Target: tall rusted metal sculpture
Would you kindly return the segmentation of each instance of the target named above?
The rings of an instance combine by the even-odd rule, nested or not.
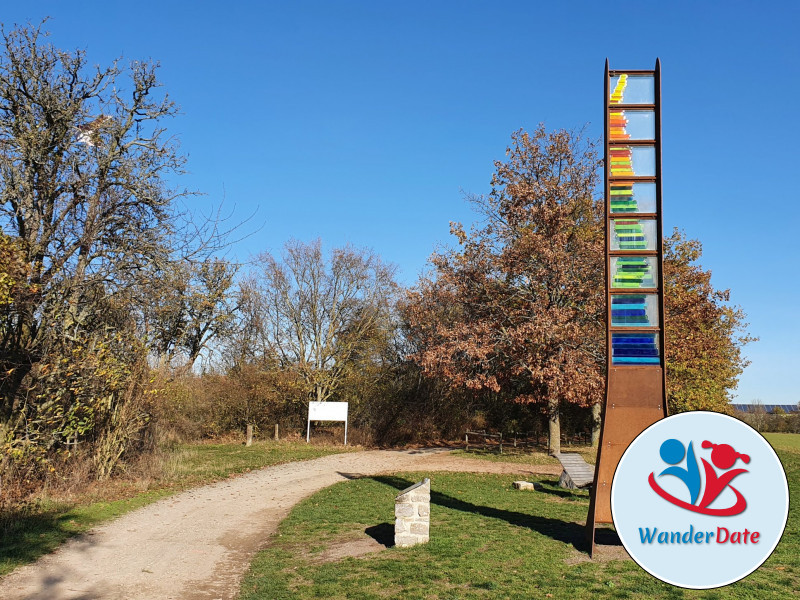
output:
[[[661,170],[661,102],[660,63],[657,59],[654,70],[610,70],[606,60],[604,105],[605,117],[606,294],[607,304],[607,380],[601,432],[587,524],[587,533],[590,538],[590,553],[594,553],[596,524],[612,523],[610,496],[612,477],[622,454],[633,439],[648,426],[667,415],[664,351],[664,321],[661,205],[662,201]]]

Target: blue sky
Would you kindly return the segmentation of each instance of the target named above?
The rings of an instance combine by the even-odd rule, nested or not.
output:
[[[151,58],[160,61],[162,82],[183,113],[169,125],[190,160],[181,184],[206,194],[191,201],[205,211],[223,201],[234,222],[256,214],[244,227],[257,232],[231,249],[241,261],[263,250],[279,251],[285,240],[321,238],[328,247],[345,243],[370,247],[400,268],[400,281],[412,285],[436,244],[450,243],[448,222],[474,220],[463,194],[488,192],[494,160],[502,158],[512,131],[545,123],[548,128],[582,129],[593,139],[602,136],[602,76],[606,56],[614,68],[650,68],[660,56],[663,74],[664,230],[680,227],[704,244],[703,266],[712,270],[715,287],[732,289],[732,300],[747,312],[751,333],[761,338],[745,351],[752,362],[740,380],[737,402],[798,403],[795,378],[800,365],[797,246],[800,207],[797,180],[798,99],[800,95],[800,4],[793,2],[689,2],[617,4],[590,2],[354,2],[112,2],[46,0],[5,4],[0,18],[6,26],[49,17],[53,43],[65,49],[84,48],[92,63]]]

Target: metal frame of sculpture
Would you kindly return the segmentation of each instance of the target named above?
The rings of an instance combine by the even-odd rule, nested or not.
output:
[[[656,61],[655,70],[610,70],[606,59],[604,95],[605,133],[604,155],[605,175],[605,258],[607,317],[607,369],[606,392],[595,472],[586,527],[590,543],[590,555],[595,551],[595,532],[597,524],[612,523],[610,496],[612,478],[622,454],[633,439],[647,427],[667,415],[664,345],[663,267],[661,210],[662,200],[661,171],[661,86],[660,60]]]

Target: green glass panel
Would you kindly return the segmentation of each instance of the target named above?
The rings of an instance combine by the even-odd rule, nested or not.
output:
[[[656,213],[656,184],[649,182],[636,182],[614,181],[610,182],[609,197],[609,209],[611,213],[629,214],[642,213]]]
[[[656,249],[656,221],[651,219],[621,218],[611,219],[609,240],[611,250],[647,251]]]
[[[615,289],[634,289],[657,288],[658,277],[656,257],[621,256],[610,258],[611,287]]]

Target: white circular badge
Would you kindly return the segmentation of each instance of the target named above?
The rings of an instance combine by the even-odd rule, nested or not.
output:
[[[747,576],[767,559],[778,544],[787,521],[789,504],[788,486],[784,470],[775,452],[763,437],[745,423],[723,414],[699,411],[670,416],[649,426],[626,449],[615,471],[611,492],[611,503],[614,526],[627,552],[647,572],[665,582],[685,588],[706,589],[727,585]]]

